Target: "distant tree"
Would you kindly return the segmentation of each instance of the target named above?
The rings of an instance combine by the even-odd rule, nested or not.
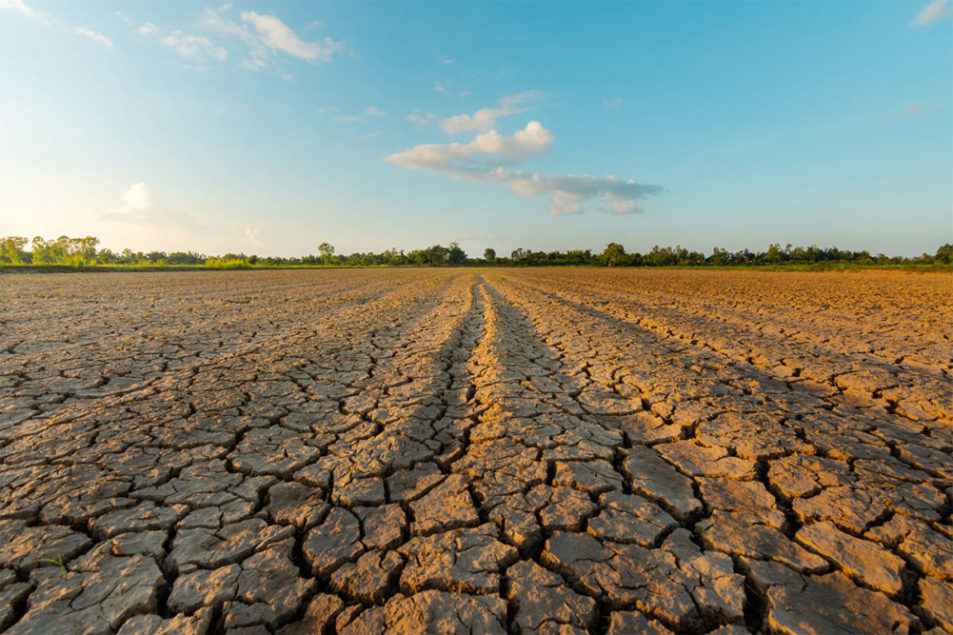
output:
[[[0,262],[12,264],[23,264],[26,259],[26,253],[23,248],[28,243],[28,239],[24,237],[11,236],[0,239]]]
[[[448,251],[447,257],[450,263],[456,265],[460,265],[466,263],[466,254],[460,247],[457,242],[451,242]]]
[[[444,264],[447,260],[449,252],[448,248],[442,246],[438,244],[430,247],[426,250],[426,260],[428,265],[435,266],[439,266]]]
[[[710,258],[711,263],[717,266],[725,266],[729,264],[730,260],[730,255],[727,250],[716,246],[713,250],[712,256]]]
[[[939,247],[934,258],[934,262],[938,264],[953,264],[953,244],[945,244]]]
[[[611,242],[606,247],[603,253],[603,256],[606,262],[609,267],[615,267],[625,256],[625,249],[620,243]]]
[[[496,258],[496,251],[492,248],[486,248],[484,251],[484,259],[487,263],[491,263],[495,262]]]
[[[322,242],[318,247],[319,254],[321,255],[322,262],[324,265],[328,265],[332,264],[332,260],[335,250],[333,246],[327,242]]]

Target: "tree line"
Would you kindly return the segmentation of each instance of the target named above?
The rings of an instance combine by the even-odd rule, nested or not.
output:
[[[133,251],[125,249],[118,253],[108,249],[97,249],[100,240],[91,236],[76,238],[61,236],[54,240],[8,236],[0,240],[0,265],[56,265],[76,267],[107,266],[137,266],[142,267],[187,266],[219,268],[329,266],[347,267],[364,266],[595,266],[625,267],[640,266],[730,266],[832,265],[861,266],[953,265],[953,244],[943,244],[933,256],[927,253],[913,258],[839,249],[772,244],[765,251],[755,252],[747,249],[732,252],[716,246],[710,255],[684,248],[655,246],[647,253],[629,252],[620,243],[610,242],[601,253],[590,250],[544,251],[516,248],[508,256],[500,255],[492,248],[485,249],[482,258],[469,257],[456,242],[409,251],[389,249],[379,253],[357,252],[348,255],[338,254],[331,244],[324,242],[319,245],[316,254],[289,258],[228,253],[216,257],[193,252]]]

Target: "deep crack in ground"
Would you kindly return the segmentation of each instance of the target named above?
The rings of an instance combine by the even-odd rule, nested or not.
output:
[[[953,631],[953,348],[953,286],[948,275],[490,269],[0,275],[0,631],[12,633],[95,632],[530,632]]]

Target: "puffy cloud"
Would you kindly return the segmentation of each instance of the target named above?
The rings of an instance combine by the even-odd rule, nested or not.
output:
[[[450,117],[441,121],[440,125],[448,135],[454,135],[469,131],[487,131],[493,128],[497,119],[529,110],[534,102],[539,99],[539,93],[532,91],[505,97],[501,99],[497,108],[482,108],[472,115],[463,114]]]
[[[459,176],[472,177],[502,164],[515,162],[547,152],[554,139],[552,134],[536,121],[530,121],[524,129],[517,132],[510,138],[493,131],[478,135],[471,143],[429,144],[420,145],[391,155],[385,160],[403,167],[413,169],[455,173]],[[499,158],[486,160],[482,163],[478,162],[479,155],[493,155]]]
[[[161,43],[165,46],[174,50],[182,57],[197,63],[202,64],[213,60],[221,62],[226,60],[228,53],[227,49],[216,45],[209,39],[201,36],[186,34],[177,29],[162,39]]]
[[[126,191],[123,197],[123,204],[119,211],[126,214],[140,212],[150,209],[153,205],[153,198],[150,190],[145,183],[140,182],[130,186]]]
[[[260,237],[261,229],[259,228],[246,227],[245,231],[245,235],[248,240],[249,244],[254,247],[259,248],[263,246],[264,244]]]
[[[588,175],[558,175],[517,171],[503,167],[548,152],[554,140],[553,134],[537,121],[532,121],[511,137],[501,135],[494,130],[478,135],[469,143],[429,144],[419,145],[385,157],[386,161],[405,168],[445,173],[459,179],[496,182],[509,187],[514,194],[524,197],[552,195],[550,213],[554,215],[578,214],[583,212],[586,203],[595,200],[605,201],[609,206],[607,211],[616,214],[628,214],[638,211],[637,200],[662,192],[662,187],[655,185],[641,184],[632,179],[623,180],[613,176],[600,177]]]
[[[0,0],[0,10],[8,10],[16,12],[29,17],[35,17],[41,15],[30,7],[22,0]]]
[[[74,27],[74,33],[80,35],[96,42],[108,48],[112,48],[113,44],[110,39],[103,35],[83,26]]]
[[[951,12],[948,7],[949,0],[933,0],[921,9],[910,25],[915,26],[923,26],[943,19],[951,14]]]
[[[157,26],[149,22],[147,22],[138,28],[138,32],[142,35],[152,35],[158,33],[159,29]]]
[[[249,11],[242,13],[242,20],[252,24],[265,44],[273,50],[278,50],[300,59],[312,62],[328,62],[334,54],[343,52],[344,48],[343,43],[337,42],[330,37],[326,37],[316,42],[306,42],[300,39],[292,29],[275,16]]]

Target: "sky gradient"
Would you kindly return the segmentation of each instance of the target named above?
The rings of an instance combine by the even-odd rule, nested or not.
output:
[[[520,3],[328,3],[59,2],[0,0],[0,235],[97,235],[105,247],[292,256],[312,253],[325,240],[342,252],[415,248],[457,240],[467,252],[601,248],[615,240],[634,252],[674,244],[708,252],[714,247],[762,249],[775,242],[915,255],[953,240],[953,7],[948,0],[925,2]]]

